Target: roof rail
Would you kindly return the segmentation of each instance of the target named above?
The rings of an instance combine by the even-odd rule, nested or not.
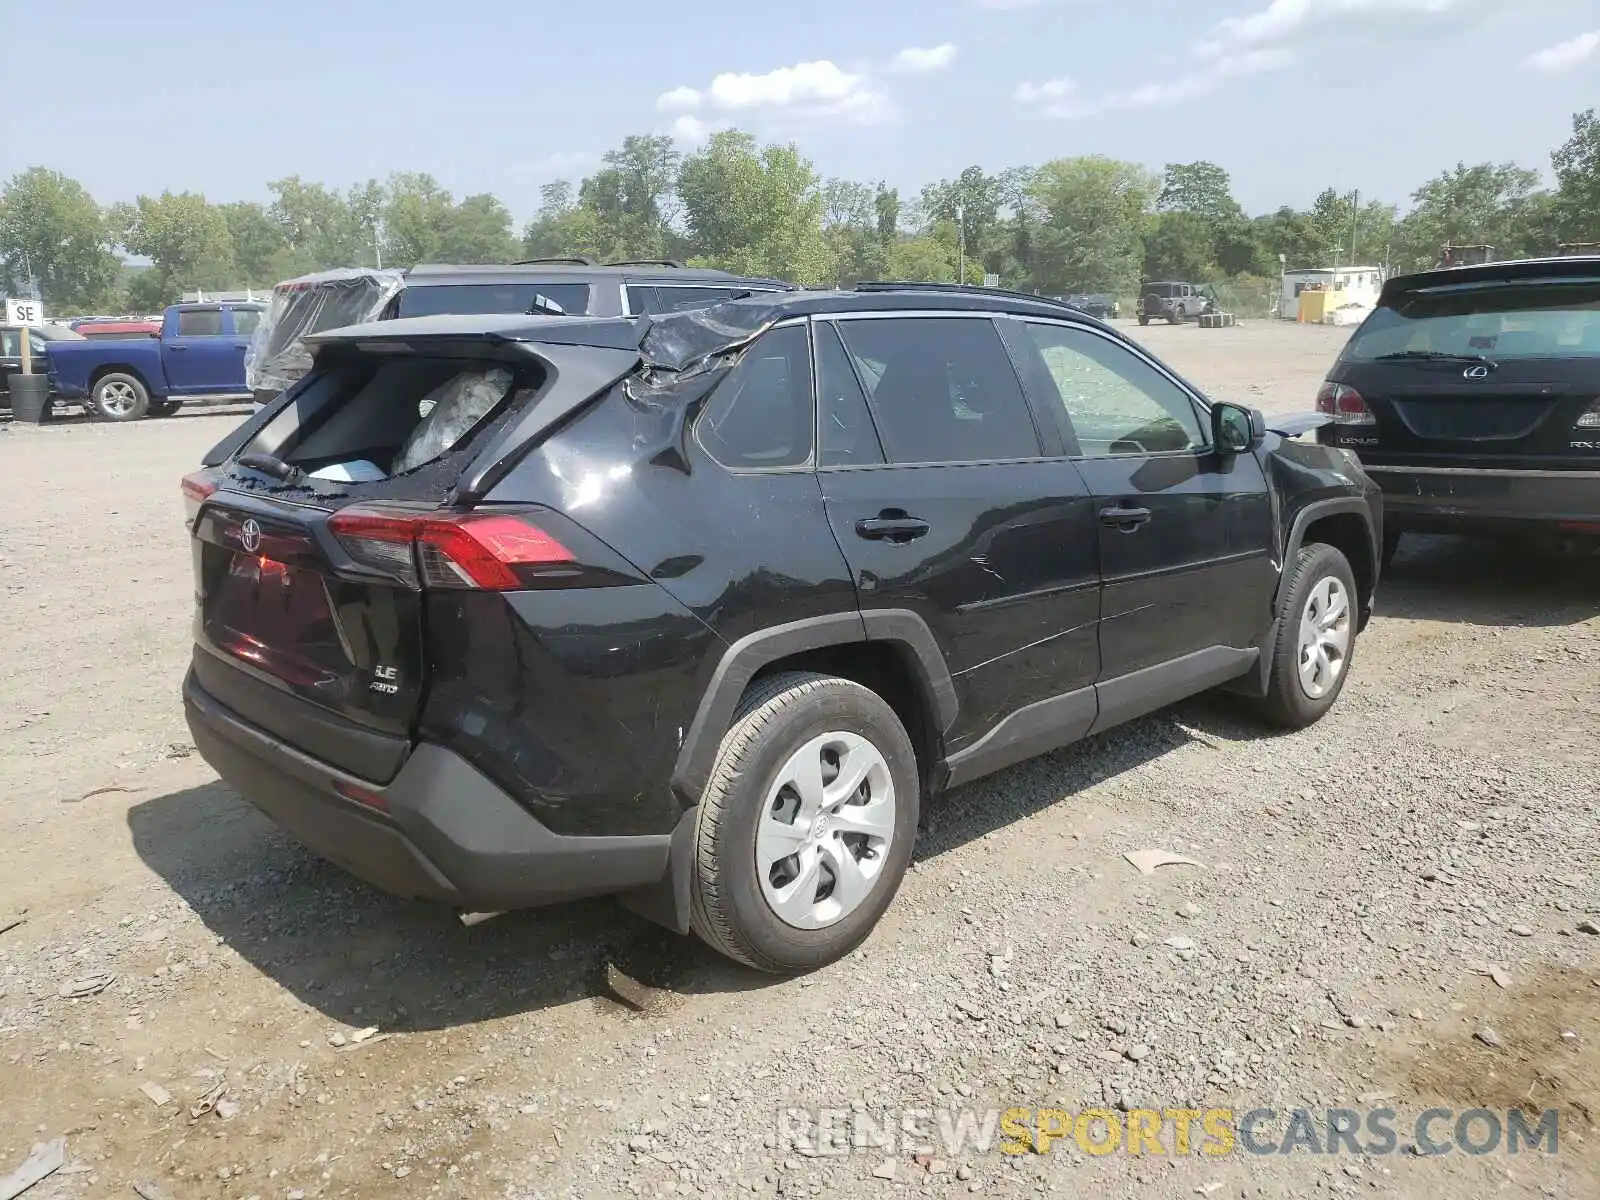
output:
[[[678,269],[684,269],[685,265],[682,261],[667,259],[633,259],[629,260],[620,260],[609,262],[603,265],[615,267],[630,266],[653,266]]]
[[[517,266],[547,264],[562,264],[582,266],[596,266],[601,265],[598,260],[584,256],[551,256],[549,257],[539,257],[521,260],[515,260],[511,265]]]
[[[978,294],[1025,300],[1081,313],[1081,309],[1067,301],[1049,296],[1006,289],[954,283],[903,281],[862,281],[854,287],[857,292],[877,293],[907,291],[922,291]]]

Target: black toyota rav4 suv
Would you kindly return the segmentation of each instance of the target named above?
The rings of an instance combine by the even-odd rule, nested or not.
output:
[[[197,581],[196,646],[183,694],[196,745],[223,778],[318,853],[392,892],[489,912],[605,893],[758,969],[798,972],[833,960],[860,943],[890,903],[910,860],[924,798],[1218,685],[1246,694],[1277,726],[1306,727],[1335,703],[1374,601],[1381,497],[1348,451],[1291,440],[1299,426],[1204,397],[1130,341],[1070,306],[993,291],[911,284],[757,297],[653,318],[443,316],[375,323],[316,335],[314,370],[212,450],[185,483]]]

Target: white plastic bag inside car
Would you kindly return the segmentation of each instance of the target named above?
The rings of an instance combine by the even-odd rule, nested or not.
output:
[[[504,399],[512,386],[513,373],[504,366],[464,369],[428,394],[417,406],[421,419],[404,444],[391,467],[391,476],[415,469],[449,450],[477,425]]]

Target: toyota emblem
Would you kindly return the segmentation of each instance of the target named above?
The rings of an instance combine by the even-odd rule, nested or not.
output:
[[[240,538],[243,549],[247,552],[254,553],[260,548],[262,535],[261,527],[255,519],[246,519],[240,527]]]
[[[1466,369],[1463,373],[1465,378],[1472,379],[1483,379],[1488,377],[1491,372],[1491,368],[1486,364],[1477,364]]]

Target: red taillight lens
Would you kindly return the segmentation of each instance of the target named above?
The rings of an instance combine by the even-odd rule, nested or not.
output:
[[[203,502],[218,490],[218,484],[203,472],[187,474],[181,481],[180,488],[185,499],[198,503]]]
[[[1324,383],[1318,393],[1316,405],[1318,412],[1331,415],[1337,425],[1376,425],[1376,418],[1368,408],[1364,399],[1358,391],[1346,385],[1329,381]]]
[[[515,590],[530,586],[529,572],[576,562],[575,556],[562,544],[524,517],[501,513],[474,513],[451,516],[411,514],[373,506],[352,506],[330,517],[329,528],[357,560],[429,588]]]

